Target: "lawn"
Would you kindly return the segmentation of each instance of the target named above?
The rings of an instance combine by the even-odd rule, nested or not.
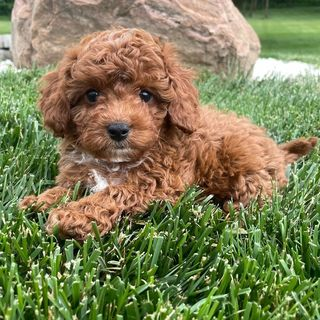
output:
[[[252,18],[247,18],[249,22],[253,27],[259,36],[262,46],[261,57],[270,57],[287,60],[297,60],[320,65],[320,7],[271,9],[269,19],[264,18],[262,11],[257,11]]]
[[[177,205],[154,204],[145,215],[132,220],[126,219],[117,225],[111,233],[104,237],[90,238],[82,244],[72,240],[60,241],[44,232],[44,225],[47,214],[36,214],[30,210],[23,212],[17,209],[17,201],[27,194],[38,193],[52,185],[57,171],[56,140],[43,130],[39,115],[35,108],[37,79],[43,71],[35,70],[0,75],[0,198],[0,318],[11,319],[193,319],[307,319],[320,317],[320,163],[319,148],[307,158],[292,167],[289,187],[283,192],[275,192],[273,202],[260,209],[254,203],[247,209],[231,213],[229,218],[197,189],[189,189]],[[240,79],[222,81],[212,76],[203,76],[197,83],[203,101],[250,117],[254,122],[267,127],[270,134],[280,142],[302,136],[320,135],[320,90],[319,81],[308,79],[297,82],[271,80],[259,82],[251,82]]]
[[[0,16],[0,34],[10,34],[11,32],[11,24],[10,17],[6,16]]]

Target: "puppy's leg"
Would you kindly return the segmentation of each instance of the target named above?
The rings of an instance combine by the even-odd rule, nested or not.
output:
[[[78,166],[74,165],[75,166],[68,166],[66,170],[61,170],[59,174],[56,178],[56,186],[52,188],[45,191],[39,195],[31,195],[26,197],[20,201],[19,206],[20,209],[25,209],[29,207],[36,211],[41,212],[45,211],[53,205],[61,200],[64,196],[68,196],[72,194],[75,185],[83,180],[85,182],[88,178],[87,172],[83,170]],[[80,185],[80,190],[83,190],[82,185]]]
[[[176,201],[180,193],[173,189],[162,190],[150,192],[150,189],[143,189],[137,186],[119,186],[117,187],[109,187],[102,191],[81,199],[78,201],[71,202],[62,207],[55,208],[50,213],[47,224],[47,232],[53,233],[56,226],[59,232],[59,236],[63,238],[67,238],[71,237],[80,240],[85,239],[88,234],[92,233],[92,222],[95,222],[99,230],[102,235],[108,232],[123,212],[129,214],[143,212],[147,209],[151,202],[158,200],[167,200],[172,202]]]
[[[233,135],[225,136],[222,141],[218,155],[218,166],[216,169],[216,180],[214,184],[217,192],[225,202],[224,209],[228,212],[228,201],[233,200],[234,207],[237,208],[241,205],[247,206],[251,200],[257,199],[261,205],[265,199],[272,197],[273,181],[277,182],[280,178],[283,185],[286,181],[284,175],[285,168],[283,154],[271,139],[259,136],[249,136]]]
[[[229,141],[224,147],[229,155],[229,164],[232,163],[233,167],[231,171],[236,174],[236,180],[233,176],[231,179],[233,181],[231,197],[233,199],[235,208],[239,207],[241,202],[246,207],[252,199],[257,199],[260,205],[268,198],[272,197],[272,191],[274,186],[281,188],[287,184],[287,179],[285,171],[288,164],[293,162],[310,152],[315,146],[317,142],[317,138],[313,137],[308,139],[300,138],[278,146],[270,139],[265,139],[265,141],[253,139],[249,145],[247,140],[237,142],[241,149],[238,148]],[[227,212],[229,207],[226,202],[223,207]]]
[[[234,208],[239,209],[242,204],[245,208],[252,200],[256,199],[261,207],[263,205],[264,201],[272,196],[272,189],[273,183],[271,177],[266,170],[262,170],[255,173],[243,175],[239,175],[236,179],[234,179],[231,187],[231,191],[228,197],[228,200],[224,201],[223,208],[226,212],[229,212],[229,202],[232,198]]]
[[[42,212],[46,210],[54,204],[61,200],[64,196],[69,194],[69,193],[73,191],[69,191],[71,190],[61,186],[56,186],[52,188],[45,191],[39,195],[38,196],[34,195],[32,195],[28,196],[21,200],[19,204],[19,208],[21,209],[25,209],[29,207],[30,207],[37,211]]]
[[[310,137],[312,138],[304,139],[306,138],[301,138],[279,145],[279,148],[284,152],[285,156],[286,163],[292,163],[301,157],[308,154],[309,153],[313,150],[317,143],[318,139],[317,137]]]

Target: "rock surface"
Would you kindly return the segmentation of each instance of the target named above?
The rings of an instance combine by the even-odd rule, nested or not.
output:
[[[248,72],[253,66],[258,57],[260,50],[260,44],[256,34],[230,0],[106,0],[16,0],[12,14],[13,58],[15,64],[19,67],[42,66],[55,63],[60,59],[65,49],[77,41],[85,34],[118,26],[142,28],[166,40],[174,43],[183,61],[188,65],[201,66],[218,73],[234,73],[236,69],[243,72]]]
[[[0,35],[0,47],[1,49],[5,49],[10,50],[11,46],[11,35],[9,34],[3,34],[5,35]]]
[[[0,35],[0,61],[5,61],[3,60],[11,59],[11,35],[9,34],[3,34],[5,35]]]
[[[0,62],[0,73],[5,72],[9,70],[16,71],[16,69],[12,61],[8,59],[7,60],[1,61]]]

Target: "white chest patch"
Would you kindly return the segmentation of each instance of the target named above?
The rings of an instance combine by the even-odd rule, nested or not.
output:
[[[92,156],[88,154],[83,152],[79,153],[78,151],[74,150],[71,154],[73,157],[74,162],[78,164],[84,164],[92,162],[94,163],[98,163],[98,160],[96,159]]]
[[[102,191],[109,186],[113,186],[121,184],[123,181],[124,180],[120,177],[111,177],[107,179],[103,176],[96,171],[98,170],[93,169],[89,170],[91,171],[90,175],[93,179],[94,181],[94,185],[91,185],[90,188],[91,193],[94,193]]]
[[[92,172],[92,176],[95,182],[95,184],[92,188],[91,186],[91,193],[94,193],[99,192],[103,190],[107,187],[109,186],[109,184],[107,180],[94,169],[92,169],[91,172]]]
[[[113,153],[113,155],[110,160],[111,160],[112,163],[118,163],[129,162],[130,160],[129,153],[130,155],[131,149],[121,149],[119,150],[115,150]]]
[[[101,192],[109,186],[114,186],[122,184],[127,180],[128,173],[131,169],[139,166],[143,163],[146,158],[140,160],[132,163],[130,160],[129,155],[132,150],[128,149],[115,150],[113,156],[107,161],[102,159],[98,159],[87,153],[79,151],[74,146],[74,150],[70,151],[68,155],[71,161],[71,162],[85,166],[91,179],[87,182],[87,186],[90,190],[91,193]],[[95,169],[91,169],[92,167],[101,168],[101,172],[105,172],[103,176],[99,171]]]

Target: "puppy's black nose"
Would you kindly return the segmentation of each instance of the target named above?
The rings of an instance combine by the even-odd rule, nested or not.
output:
[[[113,123],[107,126],[107,131],[111,139],[115,140],[116,141],[121,141],[127,138],[128,135],[130,130],[128,124],[124,123],[116,122],[118,123]]]

